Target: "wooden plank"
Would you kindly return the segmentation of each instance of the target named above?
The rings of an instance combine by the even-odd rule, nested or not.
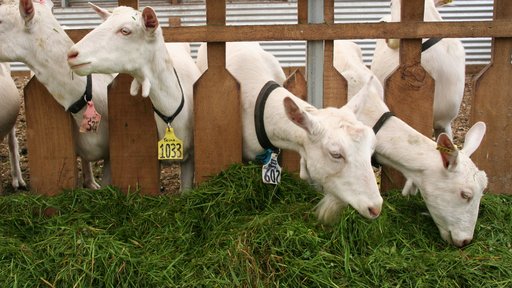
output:
[[[206,3],[206,17],[207,25],[212,26],[224,26],[226,22],[225,17],[226,19],[226,5],[225,0],[219,1],[207,0]]]
[[[207,48],[208,58],[208,69],[194,85],[194,105],[195,125],[194,130],[195,156],[195,183],[200,183],[207,180],[209,176],[217,174],[231,164],[242,160],[242,135],[240,101],[240,86],[234,78],[225,68],[225,43],[209,43]],[[225,25],[225,1],[219,1],[207,0],[207,21],[209,25]]]
[[[285,73],[287,76],[287,78],[283,84],[283,87],[290,91],[291,93],[305,101],[307,101],[307,84],[305,78],[305,69],[294,68],[296,69],[288,69],[287,72],[285,68]],[[288,150],[282,150],[280,158],[283,168],[289,172],[294,173],[300,173],[300,154],[294,151]],[[308,0],[298,0],[297,5],[298,24],[304,24],[308,22]]]
[[[293,94],[298,97],[307,102],[307,84],[304,75],[303,69],[295,69],[287,78],[283,85],[283,86]],[[288,150],[283,150],[281,154],[281,159],[283,168],[287,170],[288,172],[297,173],[300,171],[300,154],[294,151]]]
[[[24,71],[19,70],[21,71],[11,71],[11,77],[30,77],[31,71],[27,70],[22,70]]]
[[[160,191],[160,166],[157,156],[157,130],[150,98],[134,97],[129,96],[129,89],[132,79],[129,75],[119,74],[109,88],[109,135],[110,156],[112,171],[112,184],[118,187],[125,193],[139,189],[142,194],[157,195]],[[139,9],[139,0],[118,0],[119,6],[126,6]]]
[[[298,0],[297,3],[297,10],[298,24],[307,24],[308,20],[308,0]]]
[[[348,85],[346,80],[333,65],[334,44],[332,40],[325,40],[324,63],[324,98],[323,102],[325,107],[341,107],[347,103],[348,99],[347,95],[348,89]]]
[[[334,40],[326,40],[324,43],[324,67],[323,100],[324,107],[340,107],[346,104],[348,100],[347,99],[348,85],[346,80],[333,65],[334,47]],[[334,24],[334,0],[324,0],[324,11],[325,22],[328,24]]]
[[[139,5],[139,1],[137,0],[118,0],[118,5],[121,6],[126,6],[131,7],[135,9],[138,9]]]
[[[305,101],[307,100],[307,83],[304,74],[304,69],[302,68],[297,68],[289,74],[283,85],[284,89],[285,88],[293,94],[301,99]]]
[[[77,185],[77,167],[75,147],[72,134],[72,120],[70,114],[66,112],[62,106],[58,104],[44,86],[33,76],[24,89],[24,95],[27,130],[28,161],[30,172],[30,183],[31,191],[39,194],[48,195],[56,195],[63,189],[74,189]]]
[[[182,26],[181,25],[181,17],[173,16],[172,16],[168,18],[169,26],[169,27],[173,28]]]
[[[466,74],[471,75],[480,73],[487,65],[479,64],[468,64],[470,65],[466,65]],[[303,66],[291,66],[282,68],[287,76],[292,74],[295,70],[299,69],[304,75],[305,67]]]
[[[160,181],[159,177],[160,167],[157,157],[157,143],[158,139],[152,104],[149,98],[144,98],[139,95],[134,97],[129,94],[132,77],[125,74],[119,74],[108,87],[109,135],[110,157],[112,173],[112,185],[119,187],[124,193],[133,192],[140,187],[140,194],[157,195],[160,191]]]
[[[386,79],[385,91],[385,101],[392,112],[415,129],[428,137],[432,137],[433,118],[432,113],[433,109],[434,81],[430,75],[423,69],[419,59],[411,62],[402,63],[395,72]],[[413,50],[412,53],[415,54],[417,49],[421,49],[421,40],[401,40],[400,49],[400,56],[409,54],[408,50]]]
[[[385,100],[390,110],[398,117],[415,129],[428,137],[432,137],[433,117],[433,112],[434,82],[431,76],[425,71],[421,65],[421,39],[402,39],[400,42],[400,63],[398,68],[386,79],[385,85]],[[423,18],[423,10],[424,0],[412,0],[408,1],[402,1],[402,11],[401,20],[404,24],[403,27],[407,27],[411,21],[421,21]],[[405,182],[402,174],[393,169],[388,167],[384,167],[382,175],[382,191],[402,188]]]
[[[208,43],[208,69],[194,85],[194,102],[195,124],[194,136],[195,142],[195,179],[197,184],[207,180],[208,176],[214,175],[236,162],[241,162],[242,148],[242,141],[240,105],[240,85],[224,67],[225,59],[225,48],[224,43]],[[215,62],[223,62],[215,64]]]
[[[489,180],[488,189],[493,193],[501,193],[512,194],[510,188],[512,184],[512,175],[510,171],[512,163],[512,125],[512,85],[510,78],[512,74],[511,58],[512,44],[512,38],[494,38],[491,53],[491,62],[475,79],[474,95],[472,105],[471,122],[484,121],[487,126],[486,134],[480,146],[472,156],[478,167],[486,172]],[[502,0],[495,0],[495,13],[494,18],[498,20],[505,19],[512,19],[512,2]]]
[[[474,22],[465,21],[463,22],[427,22],[423,23],[411,22],[406,26],[402,26],[398,23],[349,23],[327,24],[311,24],[261,25],[254,26],[248,25],[219,27],[193,26],[182,27],[174,30],[164,27],[163,32],[165,40],[171,39],[176,42],[188,42],[205,41],[209,42],[236,41],[309,40],[361,39],[375,38],[395,38],[408,39],[438,37],[456,38],[465,37],[509,37],[512,33],[512,21],[478,21]]]
[[[510,37],[512,33],[512,21],[499,20],[497,21],[471,21],[449,22],[411,22],[406,26],[402,26],[398,23],[348,23],[326,24],[296,24],[262,25],[218,26],[185,26],[177,28],[162,27],[164,38],[167,42],[220,42],[243,41],[253,41],[324,40],[347,39],[372,39],[385,38],[408,39],[438,37],[452,38],[473,37]],[[73,41],[77,42],[88,33],[91,29],[74,29],[65,31]]]

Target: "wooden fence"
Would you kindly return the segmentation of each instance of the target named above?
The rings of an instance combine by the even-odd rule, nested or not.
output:
[[[495,193],[512,193],[508,188],[512,183],[511,163],[512,125],[512,76],[511,65],[512,43],[512,1],[494,0],[494,21],[464,22],[422,22],[424,0],[402,1],[402,23],[360,23],[334,24],[334,0],[324,0],[324,22],[320,24],[308,24],[308,0],[298,0],[298,24],[288,25],[226,26],[226,1],[206,0],[207,26],[163,28],[165,41],[184,42],[208,42],[208,69],[194,86],[195,138],[195,180],[199,183],[235,162],[241,162],[242,148],[239,85],[225,68],[225,41],[268,41],[291,40],[324,41],[323,106],[340,106],[346,103],[346,86],[346,82],[332,65],[334,39],[401,38],[400,66],[388,79],[385,85],[386,103],[396,115],[424,134],[431,135],[434,82],[420,65],[421,38],[438,37],[452,38],[467,37],[493,37],[491,63],[477,75],[472,105],[471,122],[486,121],[487,132],[482,144],[473,157],[479,168],[485,170],[489,177],[489,190]],[[141,188],[143,194],[159,194],[159,166],[156,149],[157,135],[150,98],[128,97],[131,77],[120,74],[109,88],[110,156],[112,168],[112,183],[125,191]],[[64,188],[73,188],[77,185],[76,158],[72,150],[70,116],[56,103],[43,86],[33,78],[25,89],[27,121],[27,136],[32,190],[38,193],[52,195]],[[383,179],[385,189],[400,187],[401,182],[395,173],[389,171]],[[90,30],[71,30],[67,32],[75,43]],[[119,5],[138,7],[138,0],[119,0]],[[297,157],[291,156],[290,166],[296,165]],[[304,91],[304,87],[295,88]]]

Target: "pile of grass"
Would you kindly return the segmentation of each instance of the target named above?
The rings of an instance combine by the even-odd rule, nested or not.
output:
[[[275,186],[261,184],[259,167],[251,165],[235,165],[185,196],[144,197],[136,193],[125,195],[112,188],[95,191],[84,190],[68,191],[56,197],[46,197],[23,194],[0,197],[0,287],[200,287],[271,287],[275,286],[292,287],[512,287],[512,253],[511,197],[490,195],[484,196],[474,242],[464,249],[453,248],[442,241],[432,220],[422,212],[427,211],[420,197],[403,198],[397,192],[386,196],[381,218],[372,221],[364,219],[351,209],[344,211],[338,224],[324,227],[316,221],[313,210],[320,196],[305,183],[287,174],[283,175],[282,184]]]

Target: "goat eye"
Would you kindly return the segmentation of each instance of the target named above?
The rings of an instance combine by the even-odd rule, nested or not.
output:
[[[472,195],[470,192],[465,191],[461,191],[460,196],[461,194],[461,198],[469,201],[470,199],[471,201]]]
[[[334,152],[330,152],[331,157],[335,159],[343,159],[343,155],[340,153]]]
[[[128,28],[122,27],[124,28],[121,28],[120,32],[124,35],[126,36],[127,35],[131,34],[131,32]]]

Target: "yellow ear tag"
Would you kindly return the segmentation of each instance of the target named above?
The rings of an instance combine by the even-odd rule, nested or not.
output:
[[[177,138],[172,127],[167,127],[166,132],[163,138],[158,143],[158,160],[179,160],[183,159],[184,153],[183,142],[181,139]]]
[[[450,154],[456,152],[458,150],[456,146],[454,146],[454,149],[447,147],[439,145],[435,148],[441,152],[447,153]]]

